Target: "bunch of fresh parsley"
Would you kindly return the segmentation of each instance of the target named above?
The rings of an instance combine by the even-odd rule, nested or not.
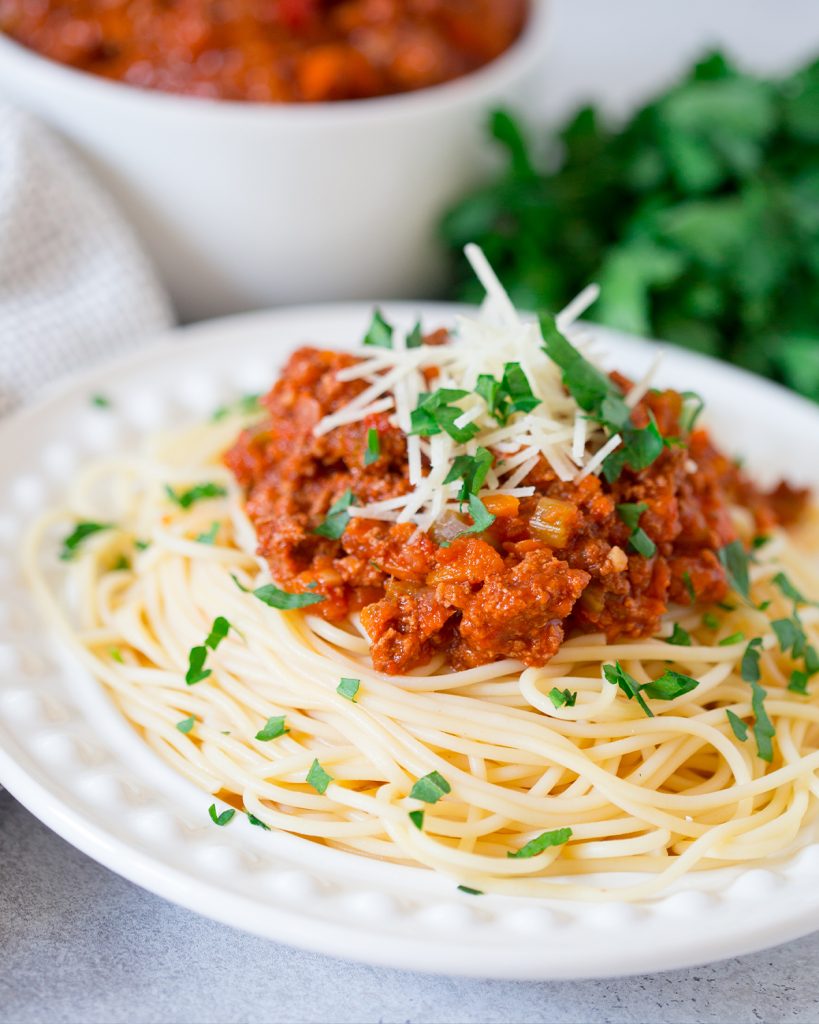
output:
[[[510,113],[498,112],[492,116],[491,131],[508,155],[503,173],[450,210],[441,225],[446,242],[457,254],[469,240],[480,244],[519,307],[559,309],[592,279],[602,284],[602,296],[593,311],[593,319],[641,335],[659,337],[731,361],[774,378],[819,401],[819,61],[780,81],[765,81],[740,72],[715,53],[698,63],[681,82],[643,108],[625,126],[609,128],[592,108],[582,109],[561,131],[544,170],[536,166],[520,128]],[[480,291],[463,259],[458,257],[454,294],[473,302]]]

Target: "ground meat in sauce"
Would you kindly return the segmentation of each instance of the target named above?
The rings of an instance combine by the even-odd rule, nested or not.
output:
[[[314,102],[366,98],[421,89],[463,76],[496,58],[514,42],[524,26],[528,7],[526,0],[270,0],[262,4],[250,0],[5,0],[0,5],[0,30],[26,46],[58,62],[140,87],[212,98],[265,102]]]
[[[312,588],[326,598],[312,610],[336,621],[357,610],[371,641],[374,667],[398,675],[440,654],[457,670],[511,657],[530,665],[545,665],[568,634],[603,631],[610,640],[653,635],[669,603],[708,602],[723,600],[729,589],[716,551],[736,538],[730,506],[745,506],[760,532],[799,517],[808,495],[782,484],[769,495],[757,490],[733,462],[716,449],[703,429],[694,430],[684,445],[673,441],[650,467],[638,473],[626,469],[614,484],[592,475],[577,483],[560,481],[543,459],[524,481],[537,489],[530,499],[489,496],[485,503],[497,518],[483,535],[460,537],[445,547],[411,525],[353,518],[338,541],[314,534],[333,502],[350,489],[362,505],[409,491],[405,438],[384,412],[316,438],[312,430],[322,417],[341,408],[366,386],[360,381],[338,382],[335,371],[356,361],[348,354],[303,347],[292,355],[282,375],[264,401],[269,416],[242,434],[225,459],[247,494],[247,510],[274,578],[293,592]],[[676,391],[650,393],[636,408],[632,419],[641,427],[652,414],[665,438],[677,439],[683,399]],[[640,524],[657,547],[648,558],[629,550],[629,529],[616,511],[618,503],[646,503]],[[364,464],[369,428],[378,430],[381,456],[368,467]],[[630,382],[614,375],[625,391]],[[442,343],[440,331],[428,340]]]

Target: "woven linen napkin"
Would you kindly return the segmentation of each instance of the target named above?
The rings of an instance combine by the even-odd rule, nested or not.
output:
[[[34,118],[0,103],[0,416],[31,398],[43,386],[102,357],[126,350],[173,321],[170,303],[132,231],[110,199],[74,154]]]

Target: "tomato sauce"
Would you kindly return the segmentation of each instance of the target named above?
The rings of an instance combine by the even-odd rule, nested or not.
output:
[[[413,91],[461,77],[492,61],[513,44],[525,25],[529,0],[0,0],[0,30],[40,54],[75,68],[141,87],[204,97],[261,102],[314,102],[359,99]]]
[[[411,525],[353,517],[337,540],[315,533],[331,506],[350,491],[361,506],[410,491],[405,437],[384,412],[315,437],[312,430],[324,416],[340,409],[366,386],[361,380],[338,382],[336,371],[356,361],[350,354],[306,348],[296,351],[264,402],[269,416],[243,433],[225,459],[247,494],[247,511],[256,528],[260,554],[267,559],[274,579],[292,592],[319,592],[326,599],[311,609],[334,621],[358,610],[371,641],[375,668],[398,675],[442,653],[454,668],[466,668],[510,656],[533,666],[546,663],[569,633],[605,632],[610,640],[654,636],[669,604],[713,603],[726,598],[729,587],[717,550],[737,539],[731,507],[745,508],[759,533],[798,517],[808,496],[783,484],[769,495],[758,490],[700,429],[681,438],[682,396],[674,391],[648,393],[631,414],[636,427],[645,426],[652,415],[669,444],[651,466],[638,472],[627,468],[612,485],[592,474],[577,482],[560,481],[543,458],[523,481],[537,492],[524,500],[489,494],[484,503],[495,519],[484,533],[451,539],[470,525],[470,517],[446,512],[427,535]],[[655,550],[644,556],[630,546],[631,531],[616,506],[645,504],[639,521]],[[370,428],[377,430],[381,448],[375,462],[365,459]],[[612,375],[625,392],[631,385],[625,378]],[[441,343],[441,331],[426,340]]]

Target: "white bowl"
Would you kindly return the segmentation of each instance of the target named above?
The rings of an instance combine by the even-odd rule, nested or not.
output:
[[[547,0],[534,0],[528,25],[517,42],[497,60],[464,78],[418,92],[376,99],[308,105],[256,104],[206,100],[143,90],[72,69],[42,58],[0,34],[0,94],[57,128],[87,158],[139,231],[184,318],[192,319],[283,303],[383,295],[398,298],[433,294],[441,282],[442,255],[436,243],[436,223],[449,202],[473,182],[487,145],[484,140],[486,113],[497,103],[524,99],[524,88],[543,59],[548,23]]]

